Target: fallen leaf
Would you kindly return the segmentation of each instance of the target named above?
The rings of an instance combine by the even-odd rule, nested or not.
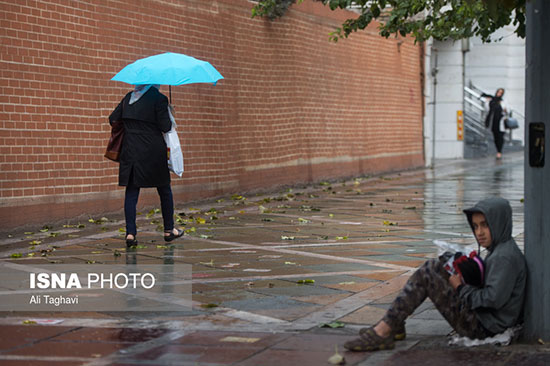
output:
[[[296,238],[293,236],[281,236],[281,239],[284,240],[293,240]]]
[[[348,281],[350,282],[340,282],[339,285],[351,285],[357,283],[353,281]]]
[[[296,263],[295,262],[291,262],[287,261],[286,260],[285,265],[296,265]]]
[[[207,239],[209,239],[213,237],[212,235],[208,235],[202,234],[201,233],[200,238]]]
[[[219,340],[222,342],[228,342],[247,343],[254,343],[260,340],[260,338],[249,338],[233,336],[228,336],[221,339]]]
[[[335,348],[335,354],[331,356],[328,360],[329,363],[335,365],[340,365],[345,364],[345,358],[341,355],[338,353],[338,349],[336,345]]]
[[[297,283],[300,284],[314,284],[315,282],[315,280],[311,279],[306,279],[302,280],[298,280]]]
[[[539,337],[538,342],[539,344],[543,345],[546,343],[540,338]]]
[[[338,236],[334,239],[339,240],[347,240],[348,238],[348,236]]]
[[[198,262],[201,264],[208,266],[214,266],[214,261],[212,258],[211,261],[207,262]]]
[[[65,320],[61,319],[30,319],[28,320],[33,321],[37,324],[44,325],[53,325],[62,323]]]
[[[298,218],[299,223],[303,224],[310,223],[311,221],[306,219],[300,218]]]
[[[22,323],[22,324],[27,325],[32,325],[37,324],[37,322],[32,320],[24,320]]]
[[[146,214],[146,218],[148,218],[148,219],[154,215],[155,214],[160,213],[160,209],[156,208],[157,209],[152,209]]]
[[[260,269],[252,268],[248,268],[243,270],[245,272],[269,272],[272,270],[268,269]]]
[[[322,328],[341,328],[345,327],[345,323],[338,321],[332,321],[334,322],[327,323],[323,323],[319,326]]]
[[[22,254],[20,253],[12,253],[10,257],[13,258],[21,258],[22,256]]]

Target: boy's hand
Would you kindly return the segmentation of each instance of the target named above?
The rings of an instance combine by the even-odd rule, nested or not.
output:
[[[463,284],[462,276],[459,274],[454,274],[456,275],[451,275],[449,278],[449,282],[452,287],[456,290],[461,284]]]

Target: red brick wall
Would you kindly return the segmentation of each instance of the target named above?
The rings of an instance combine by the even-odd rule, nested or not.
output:
[[[201,84],[172,87],[172,101],[175,106],[186,170],[182,178],[173,178],[174,192],[178,203],[206,197],[280,185],[413,167],[423,164],[422,130],[421,49],[410,40],[382,39],[373,28],[336,43],[328,42],[328,33],[353,13],[342,11],[333,12],[318,3],[306,1],[275,22],[250,18],[252,2],[245,0],[146,0],[124,1],[99,0],[80,2],[67,0],[35,1],[0,1],[0,79],[0,225],[5,228],[115,210],[122,208],[122,189],[117,186],[117,165],[102,157],[110,129],[106,118],[131,86],[109,80],[119,69],[138,58],[169,51],[179,52],[210,61],[225,77],[217,86]],[[156,203],[155,193],[145,193],[142,204]]]

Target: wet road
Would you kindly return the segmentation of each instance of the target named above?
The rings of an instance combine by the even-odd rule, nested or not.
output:
[[[469,359],[470,350],[447,346],[445,337],[451,329],[428,301],[407,321],[407,340],[399,343],[394,351],[369,354],[343,352],[342,344],[363,326],[373,324],[380,318],[410,274],[427,259],[437,255],[434,239],[470,246],[475,242],[461,210],[490,195],[509,199],[514,212],[514,238],[523,246],[523,153],[514,153],[497,162],[493,159],[439,162],[434,170],[424,169],[303,186],[269,194],[239,195],[188,206],[177,206],[178,223],[188,234],[180,240],[169,244],[163,242],[157,227],[162,221],[158,211],[144,212],[139,217],[138,247],[126,250],[120,230],[125,225],[118,217],[100,218],[72,227],[54,227],[1,240],[2,264],[17,272],[53,264],[59,265],[162,265],[190,269],[188,278],[164,278],[164,292],[139,299],[143,309],[114,305],[108,311],[64,312],[3,312],[0,321],[1,338],[10,340],[0,345],[1,364],[104,365],[324,365],[337,346],[349,365],[423,363],[434,364]],[[518,345],[506,348],[504,353],[494,348],[475,349],[498,364],[523,364],[519,360],[550,361],[548,347]],[[168,311],[135,311],[155,308],[160,303],[172,305]],[[176,310],[183,300],[189,301],[189,307]],[[0,294],[8,297],[13,289],[4,288]]]

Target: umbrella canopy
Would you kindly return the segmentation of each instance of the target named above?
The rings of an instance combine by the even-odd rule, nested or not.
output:
[[[134,85],[149,84],[178,85],[196,83],[211,83],[215,85],[223,76],[209,63],[183,54],[175,53],[163,53],[138,60],[128,65],[118,72],[111,80],[123,82]]]

